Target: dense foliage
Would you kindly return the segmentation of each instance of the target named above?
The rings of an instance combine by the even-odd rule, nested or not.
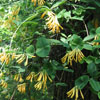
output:
[[[99,25],[100,17],[100,0],[0,0],[0,100],[85,100],[96,100],[100,99],[100,66],[99,68],[100,60],[100,29]]]

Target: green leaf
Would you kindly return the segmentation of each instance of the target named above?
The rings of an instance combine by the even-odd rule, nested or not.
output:
[[[94,35],[90,35],[86,36],[83,40],[85,42],[90,40],[94,38]]]
[[[85,75],[84,75],[80,77],[76,80],[75,81],[75,85],[79,87],[77,88],[83,89],[87,84],[89,80],[89,76]]]
[[[25,53],[32,53],[32,55],[35,51],[34,46],[33,45],[29,45],[31,46],[27,47],[25,51],[27,52]]]
[[[85,57],[84,60],[87,62],[85,63],[91,64],[89,63],[95,62],[96,58],[97,57],[91,56],[87,56],[89,57]]]
[[[98,92],[99,90],[100,92],[100,82],[95,80],[92,78],[91,78],[89,82],[91,86],[94,90]]]
[[[95,63],[97,64],[100,64],[100,59],[95,59]]]
[[[62,18],[63,17],[65,12],[66,12],[66,9],[64,9],[57,14],[57,18]]]
[[[79,16],[81,17],[77,16],[73,16],[72,18],[71,16],[71,19],[76,20],[82,21],[84,16]]]
[[[79,36],[75,34],[72,36],[72,40],[70,40],[71,49],[72,47],[73,49],[77,47],[80,49],[82,48],[83,44],[82,38]]]
[[[90,63],[87,67],[87,72],[92,76],[96,75],[97,73],[97,68],[95,64],[94,63]]]
[[[60,44],[62,43],[58,40],[54,39],[47,39],[50,44],[53,45]]]
[[[72,72],[73,74],[74,70],[66,68],[63,69],[63,70],[68,72]]]
[[[56,83],[56,86],[67,86],[67,84],[66,83],[58,82],[60,83]]]
[[[98,92],[98,97],[100,100],[100,92]]]
[[[96,30],[96,34],[100,34],[100,28],[99,26]]]
[[[36,45],[36,54],[41,57],[45,57],[49,54],[50,50],[50,46],[49,42],[46,38],[42,37],[38,38]]]
[[[65,3],[66,1],[67,0],[62,0],[57,2],[50,8],[53,9]]]
[[[87,50],[92,50],[94,48],[89,44],[85,44],[84,43],[83,48]]]

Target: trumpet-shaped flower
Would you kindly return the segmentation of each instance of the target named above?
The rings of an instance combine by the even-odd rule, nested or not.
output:
[[[84,96],[80,88],[79,90],[77,86],[75,86],[75,87],[71,89],[71,90],[67,92],[67,96],[71,98],[73,98],[75,95],[75,100],[78,100],[79,94],[80,91],[80,94],[83,100],[84,100]]]
[[[10,61],[9,62],[10,57],[9,59],[10,55],[11,54],[7,54],[4,52],[2,53],[0,53],[0,59],[1,63],[5,63],[4,62],[8,65]]]
[[[31,83],[32,81],[35,76],[35,72],[31,72],[26,78],[26,80],[30,80]]]
[[[24,93],[26,92],[26,83],[21,84],[17,85],[17,88],[19,92]]]
[[[2,79],[0,84],[3,88],[7,88],[8,86],[8,84],[3,80]]]
[[[52,81],[50,77],[49,77],[46,71],[42,71],[40,72],[36,75],[37,79],[36,78],[37,82],[34,86],[36,89],[37,90],[38,90],[42,89],[43,86],[43,91],[47,88],[46,82],[47,84],[47,77],[51,83]]]
[[[45,20],[47,21],[46,24],[48,26],[49,30],[50,30],[54,33],[59,33],[61,28],[62,30],[63,28],[59,23],[56,15],[54,15],[56,14],[51,11],[47,11],[43,13],[41,17],[42,19],[45,15],[46,13],[48,16],[49,17]]]
[[[16,74],[14,77],[15,82],[16,81],[23,82],[23,80],[21,74]]]
[[[83,59],[84,55],[81,51],[82,50],[77,49],[73,49],[75,50],[69,52],[61,59],[62,63],[65,63],[67,59],[68,61],[68,65],[69,63],[72,67],[72,61],[79,62]]]
[[[41,6],[46,2],[43,0],[31,0],[31,2],[34,2],[34,6],[36,6],[37,1],[38,3],[38,5]]]

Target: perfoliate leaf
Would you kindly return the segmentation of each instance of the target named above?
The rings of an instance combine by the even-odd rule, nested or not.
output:
[[[50,50],[50,46],[49,42],[46,38],[42,37],[38,38],[36,45],[36,54],[41,57],[45,57],[49,54]]]

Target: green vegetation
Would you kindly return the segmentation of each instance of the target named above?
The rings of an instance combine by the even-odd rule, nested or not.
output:
[[[100,39],[100,0],[0,0],[0,100],[99,100],[100,98]]]

